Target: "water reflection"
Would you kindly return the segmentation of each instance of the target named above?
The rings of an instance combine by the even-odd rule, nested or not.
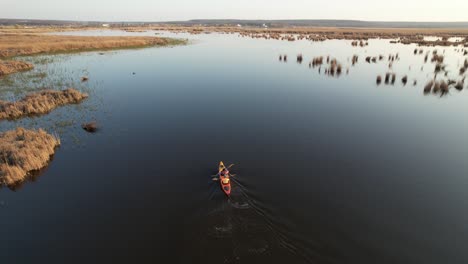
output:
[[[464,49],[454,49],[453,57],[458,60],[464,60],[461,66],[455,65],[444,64],[446,57],[444,49],[443,54],[439,54],[437,49],[433,49],[430,62],[434,64],[434,71],[432,80],[428,81],[423,88],[423,94],[426,95],[432,94],[442,98],[450,94],[450,89],[453,88],[459,91],[464,90],[466,74],[468,67],[468,58],[463,57],[467,54]],[[326,56],[321,56],[313,57],[309,64],[309,68],[318,68],[318,73],[322,74],[322,65],[326,64],[324,71],[324,75],[332,77],[340,77],[343,70],[342,64],[335,58],[331,58],[329,54]],[[389,85],[396,85],[397,75],[393,70],[394,63],[400,62],[400,53],[389,54],[387,60],[389,72],[385,73],[384,84]],[[379,55],[377,56],[366,56],[365,60],[367,64],[376,64],[380,62],[385,62],[385,55]],[[359,56],[354,54],[351,58],[347,58],[347,62],[352,64],[346,67],[346,74],[349,74],[349,68],[358,64]],[[406,86],[409,80],[408,73],[404,73],[400,78],[402,86]],[[421,72],[424,72],[424,66],[428,61],[430,51],[427,51],[424,59],[424,63],[420,66]],[[301,53],[297,55],[297,63],[301,65],[305,55]],[[425,50],[415,48],[413,54],[417,56],[423,54]],[[279,55],[279,62],[287,62],[287,54]],[[376,84],[379,85],[382,83],[382,76],[378,75],[376,79]],[[412,81],[413,86],[416,86],[418,82],[417,78],[418,72]],[[414,64],[407,64],[399,67],[407,67],[410,72]],[[459,75],[451,73],[450,70],[456,69],[459,66]],[[458,53],[464,53],[461,57]],[[454,58],[449,61],[453,62]]]
[[[50,65],[50,69],[62,68],[75,73],[73,80],[78,82],[83,75],[91,77],[86,85],[96,83],[83,105],[58,108],[46,116],[0,123],[2,131],[18,125],[52,128],[57,120],[74,120],[73,125],[62,126],[62,146],[46,174],[35,184],[25,184],[19,192],[0,190],[0,199],[9,206],[1,207],[0,226],[9,226],[0,231],[0,247],[9,249],[0,253],[6,263],[62,263],[80,253],[83,262],[101,259],[115,263],[151,263],[163,258],[178,263],[376,263],[465,263],[468,258],[465,248],[452,245],[468,245],[467,228],[468,216],[466,187],[468,183],[466,157],[468,124],[460,121],[466,117],[468,94],[464,92],[439,100],[433,96],[421,97],[423,86],[434,77],[434,63],[424,64],[425,53],[414,55],[415,45],[388,44],[388,40],[370,40],[366,47],[353,47],[350,41],[339,40],[282,42],[274,40],[239,38],[234,35],[219,34],[187,36],[197,40],[191,45],[166,49],[154,48],[138,50],[72,55],[69,60]],[[236,161],[232,198],[228,200],[210,174],[221,158]],[[459,79],[462,52],[438,47],[439,54],[443,54],[448,76],[441,72],[436,79]],[[327,56],[342,64],[342,73],[349,67],[349,75],[341,74],[339,78],[324,78]],[[79,125],[96,119],[104,129],[95,134],[86,133]],[[105,31],[102,35],[154,35],[155,31],[141,32]],[[317,73],[320,67],[309,69],[307,61],[323,56],[322,75]],[[386,72],[396,75],[394,85],[383,85]],[[390,69],[387,54],[399,57]],[[278,63],[278,54],[287,55],[287,63]],[[376,63],[365,63],[366,56],[377,57]],[[304,55],[302,64],[297,64],[296,54]],[[377,75],[382,76],[381,86],[376,85]],[[405,87],[401,81],[404,76],[409,78]],[[178,36],[162,31],[160,36]],[[84,35],[98,34],[94,32],[79,32]],[[417,87],[409,86],[416,79]],[[386,57],[379,62],[380,53]],[[89,74],[81,72],[85,67]]]

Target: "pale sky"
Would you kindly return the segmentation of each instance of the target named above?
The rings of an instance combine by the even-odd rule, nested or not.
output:
[[[324,0],[186,0],[0,0],[0,18],[48,19],[57,20],[114,21],[165,21],[197,19],[345,19],[375,21],[468,21],[468,0]]]

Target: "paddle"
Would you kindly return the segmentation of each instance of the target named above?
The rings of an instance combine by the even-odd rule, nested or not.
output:
[[[236,164],[231,164],[227,167],[224,168],[228,169],[235,165]],[[211,175],[211,177],[218,177],[220,173],[219,171],[216,175]],[[236,176],[236,174],[230,174],[230,176]]]

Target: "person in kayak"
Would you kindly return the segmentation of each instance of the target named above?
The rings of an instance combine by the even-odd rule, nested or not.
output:
[[[220,172],[221,176],[229,176],[229,171],[225,168]]]
[[[223,184],[228,184],[229,182],[229,172],[225,167],[220,173],[221,176],[225,178],[222,179]]]

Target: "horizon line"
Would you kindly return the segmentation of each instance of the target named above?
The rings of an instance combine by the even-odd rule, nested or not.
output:
[[[163,21],[151,20],[82,20],[60,19],[51,19],[29,18],[1,18],[0,16],[0,20],[13,20],[36,21],[45,21],[68,22],[91,22],[98,23],[102,22],[115,23],[168,23],[202,21],[267,21],[265,22],[272,21],[326,21],[358,22],[379,23],[468,23],[468,20],[464,21],[419,21],[397,20],[371,20],[349,19],[310,19],[306,18],[296,19],[248,19],[226,18],[199,18],[184,20],[167,20]]]

